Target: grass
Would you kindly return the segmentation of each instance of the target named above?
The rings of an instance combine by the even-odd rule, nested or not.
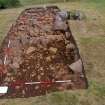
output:
[[[58,93],[59,92],[49,94],[46,96],[36,97],[25,99],[10,99],[0,100],[0,105],[105,105],[105,58],[105,13],[104,15],[105,10],[103,9],[105,9],[104,4],[105,6],[105,1],[103,0],[94,0],[90,0],[90,2],[79,1],[64,3],[56,3],[61,9],[72,10],[78,9],[84,12],[86,16],[86,19],[81,21],[73,21],[73,20],[69,22],[73,34],[77,42],[78,46],[80,50],[80,53],[84,62],[85,69],[89,84],[89,88],[86,90],[80,90],[60,92]],[[20,13],[20,12],[26,8],[35,6],[34,4],[30,2],[30,5],[27,4],[29,0],[22,0],[20,1],[24,2],[24,7],[12,9],[9,9],[0,11],[0,40],[2,41],[9,29],[12,24],[13,24]],[[100,6],[102,8],[96,8]]]
[[[12,7],[16,7],[20,6],[20,1],[16,0],[0,0],[0,9],[4,9]]]
[[[35,4],[39,4],[52,3],[61,2],[65,0],[20,0],[20,2],[24,5],[30,5]]]

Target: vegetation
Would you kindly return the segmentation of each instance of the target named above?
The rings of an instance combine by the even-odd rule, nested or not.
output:
[[[3,9],[11,7],[16,7],[20,5],[20,1],[18,0],[0,0],[0,9]]]

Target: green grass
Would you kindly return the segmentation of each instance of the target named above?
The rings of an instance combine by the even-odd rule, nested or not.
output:
[[[7,8],[20,6],[20,1],[18,0],[0,0],[0,9],[4,9]]]
[[[90,0],[89,2],[79,1],[64,3],[55,3],[62,9],[69,10],[73,10],[78,9],[84,12],[86,16],[86,19],[81,21],[73,21],[73,20],[69,22],[73,34],[77,42],[84,64],[87,78],[88,78],[89,84],[89,88],[86,90],[80,90],[60,92],[53,93],[49,94],[46,96],[36,97],[25,99],[10,99],[0,100],[0,105],[105,105],[105,13],[105,8],[104,10],[105,1],[103,0]],[[19,14],[26,8],[30,7],[34,7],[34,0],[28,4],[29,1],[32,1],[30,0],[21,0],[21,3],[23,3],[24,7],[17,8],[13,9],[8,9],[0,11],[0,40],[2,41],[9,29],[12,24],[16,22],[15,21]],[[102,8],[96,8],[100,6]]]
[[[50,3],[54,3],[68,1],[66,2],[72,1],[70,2],[82,1],[80,0],[20,0],[20,2],[24,5],[29,5],[33,4],[31,5],[37,4],[41,4]]]

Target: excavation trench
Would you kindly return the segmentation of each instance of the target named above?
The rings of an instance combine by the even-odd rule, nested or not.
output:
[[[73,90],[78,89],[82,89],[87,88],[86,78],[85,77],[83,65],[77,46],[73,37],[71,33],[69,25],[68,26],[67,14],[56,7],[51,6],[53,7],[49,7],[43,8],[44,7],[34,8],[30,8],[23,11],[20,15],[16,21],[16,24],[11,27],[1,46],[0,53],[0,86],[7,86],[8,90],[6,94],[0,94],[1,98],[20,97],[29,97],[33,96],[44,95],[44,94],[56,91],[61,91],[71,89]]]

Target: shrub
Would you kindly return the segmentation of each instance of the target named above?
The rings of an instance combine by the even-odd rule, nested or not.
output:
[[[20,1],[18,0],[0,0],[0,9],[3,9],[12,7],[16,7],[20,5]]]

